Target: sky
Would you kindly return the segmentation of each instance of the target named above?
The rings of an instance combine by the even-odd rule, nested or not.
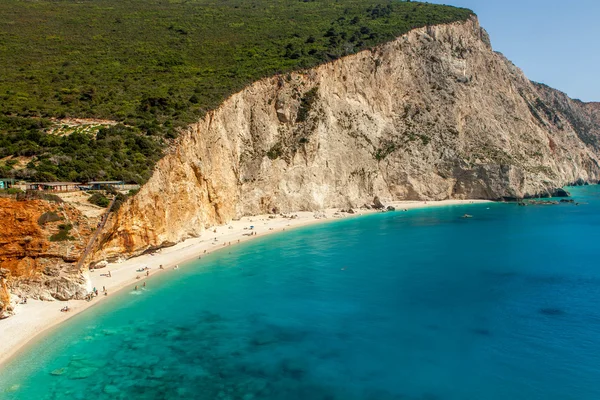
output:
[[[477,14],[481,24],[489,32],[494,50],[501,52],[516,65],[521,68],[530,80],[544,83],[582,101],[600,101],[600,0],[545,0],[425,0],[432,3],[447,4],[469,8]]]

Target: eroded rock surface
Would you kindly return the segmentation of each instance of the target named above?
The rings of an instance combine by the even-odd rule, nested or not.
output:
[[[0,317],[9,315],[11,311],[10,300],[10,292],[18,296],[46,300],[65,300],[84,297],[86,292],[85,281],[81,271],[75,266],[92,232],[87,220],[75,208],[63,203],[56,203],[40,200],[32,200],[18,201],[6,198],[0,198],[0,260]],[[69,240],[53,241],[49,239],[60,231],[60,224],[68,224],[72,226],[69,232]]]
[[[571,100],[562,93],[530,82],[516,66],[491,49],[490,40],[475,18],[466,22],[416,29],[390,43],[299,73],[264,79],[234,95],[183,134],[170,154],[159,162],[153,176],[134,199],[122,207],[102,243],[103,255],[132,254],[201,234],[207,226],[222,224],[238,216],[276,211],[285,212],[300,210],[317,210],[328,207],[355,207],[369,203],[377,195],[383,200],[512,199],[551,194],[567,183],[599,179],[599,107]]]

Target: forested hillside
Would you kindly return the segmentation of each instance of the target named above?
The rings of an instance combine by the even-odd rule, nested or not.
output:
[[[143,182],[160,152],[177,133],[177,129],[197,119],[220,104],[226,97],[259,78],[313,66],[387,41],[416,27],[464,20],[473,14],[470,10],[424,3],[377,0],[251,0],[82,0],[43,0],[37,1],[5,0],[0,3],[0,114],[0,157],[5,157],[1,173],[39,180],[103,178]],[[120,133],[147,138],[151,142],[125,139],[122,144],[92,144],[95,135],[68,135],[59,139],[42,137],[53,123],[49,118],[61,119],[66,117],[99,118],[117,121],[128,127],[117,128]],[[15,172],[6,157],[19,155],[33,157],[25,172]],[[101,152],[91,155],[76,154],[75,149],[94,149],[94,145],[101,149],[119,148],[119,157],[112,157]]]

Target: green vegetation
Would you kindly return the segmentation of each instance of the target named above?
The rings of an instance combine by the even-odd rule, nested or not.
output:
[[[46,212],[39,217],[37,223],[41,226],[45,225],[46,223],[59,221],[63,219],[54,211],[48,211],[50,212]]]
[[[10,195],[16,195],[24,192],[20,189],[16,188],[9,188],[7,189],[1,189],[0,192],[1,194]]]
[[[398,149],[398,145],[395,143],[391,141],[385,141],[382,143],[382,147],[378,148],[373,155],[376,160],[380,161],[384,160],[387,156],[391,154]]]
[[[464,20],[472,14],[470,10],[423,3],[384,0],[88,0],[2,0],[0,4],[0,98],[0,157],[20,154],[35,157],[24,173],[19,173],[5,162],[0,172],[36,180],[54,180],[120,179],[130,182],[144,183],[167,142],[176,136],[177,129],[199,118],[222,102],[224,98],[259,78],[314,66],[389,40],[416,27]],[[48,135],[50,118],[81,117],[110,119],[123,123],[114,132],[109,129],[95,141],[91,132],[77,132],[66,135]]]
[[[64,202],[60,197],[54,194],[37,191],[30,191],[24,192],[17,193],[16,199],[20,201],[27,200],[43,200],[60,204]]]
[[[272,160],[274,160],[282,156],[283,154],[283,149],[282,144],[278,142],[274,145],[271,148],[267,153],[267,157]]]
[[[122,205],[126,202],[127,198],[132,195],[130,190],[128,195],[123,194],[121,193],[117,193],[113,206],[111,211],[118,211]]]
[[[17,117],[0,117],[0,128],[4,133],[0,135],[0,158],[11,156],[19,156],[34,157],[25,169],[15,169],[8,162],[0,173],[19,179],[45,182],[58,180],[84,182],[97,179],[116,180],[138,183],[143,183],[150,177],[153,165],[162,157],[161,142],[140,133],[138,129],[127,127],[120,125],[100,129],[95,136],[84,133],[73,133],[67,136],[61,136],[43,133],[40,128],[48,125],[46,121]]]
[[[307,119],[314,102],[317,98],[318,94],[318,87],[314,87],[305,93],[302,98],[300,104],[298,112],[296,122],[303,122]]]
[[[100,207],[102,207],[106,208],[110,204],[110,200],[107,197],[100,193],[95,193],[88,199],[88,203],[89,202]]]
[[[69,235],[71,228],[72,230],[72,225],[70,224],[62,224],[58,226],[59,230],[59,232],[55,234],[50,237],[50,241],[56,242],[59,241],[70,241],[75,239],[74,237]]]

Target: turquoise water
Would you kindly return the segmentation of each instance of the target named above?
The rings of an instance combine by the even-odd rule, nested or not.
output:
[[[525,207],[508,204],[474,205],[379,214],[295,230],[255,240],[149,279],[146,292],[124,291],[59,327],[4,369],[0,377],[0,399],[368,399],[395,400],[600,399],[600,267],[598,249],[600,234],[600,189],[596,187],[573,188],[576,200],[589,204]],[[463,213],[474,214],[474,219],[460,219]]]

